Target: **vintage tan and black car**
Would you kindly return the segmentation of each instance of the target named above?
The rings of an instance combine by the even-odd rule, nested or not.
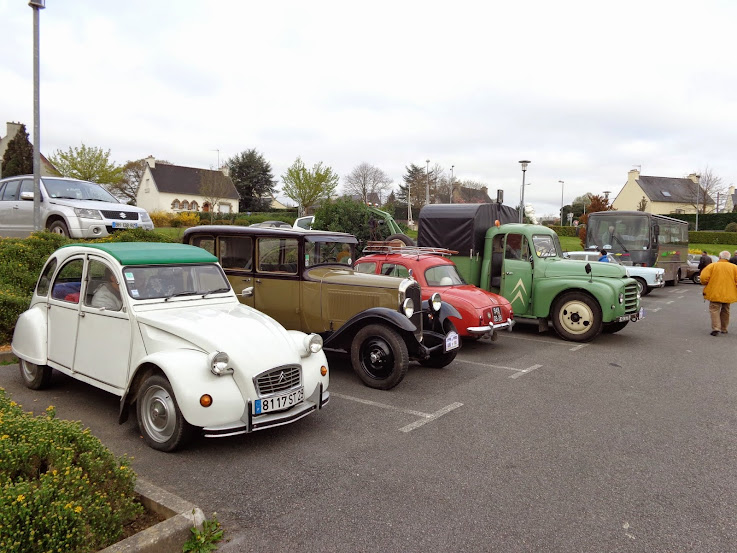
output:
[[[444,367],[453,360],[460,346],[458,335],[452,328],[450,317],[459,317],[458,312],[437,295],[422,303],[420,285],[414,279],[356,273],[352,268],[357,240],[351,234],[305,230],[213,225],[188,228],[182,237],[185,243],[201,247],[217,256],[232,286],[242,302],[271,316],[287,328],[321,334],[326,349],[349,351],[354,371],[368,387],[380,389],[393,388],[404,378],[410,360],[417,360],[425,366]]]

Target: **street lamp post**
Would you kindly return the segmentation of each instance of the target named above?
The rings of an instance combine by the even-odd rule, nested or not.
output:
[[[426,161],[427,166],[426,167],[426,200],[425,205],[429,205],[430,201],[429,200],[429,164],[430,160],[428,158]]]
[[[524,223],[524,202],[525,180],[525,175],[527,167],[532,161],[526,160],[522,160],[518,162],[522,165],[521,166],[523,174],[521,194],[520,202],[521,202],[520,208],[519,219],[519,223]]]
[[[450,192],[449,203],[452,203],[453,185],[453,177],[454,165],[452,165],[451,168],[450,173],[451,171],[450,184]]]
[[[33,61],[34,95],[33,101],[34,119],[34,137],[33,166],[34,196],[33,206],[34,218],[34,230],[38,231],[41,227],[40,204],[40,178],[41,172],[40,149],[40,112],[39,77],[40,73],[39,66],[39,61],[40,57],[39,52],[39,14],[40,10],[45,8],[45,0],[30,0],[29,5],[33,10],[33,38],[34,42]]]
[[[560,180],[558,181],[561,185],[561,207],[560,214],[561,226],[563,226],[563,218],[564,198],[564,181]]]
[[[698,231],[699,216],[699,212],[700,190],[700,186],[697,182],[697,187],[696,208],[695,229],[695,231]]]
[[[412,218],[411,201],[411,183],[409,179],[407,182],[407,193],[408,215],[408,225],[411,226],[413,222]]]

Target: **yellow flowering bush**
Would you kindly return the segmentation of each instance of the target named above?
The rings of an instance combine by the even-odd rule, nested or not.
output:
[[[97,551],[119,540],[127,523],[143,512],[143,508],[135,499],[135,476],[126,457],[117,458],[77,422],[57,420],[52,406],[38,416],[23,412],[21,406],[10,400],[0,387],[0,551],[85,553]]]
[[[155,227],[165,227],[170,226],[170,222],[173,216],[171,213],[165,211],[159,210],[149,212],[149,215]]]
[[[192,212],[183,212],[178,214],[173,218],[171,222],[172,226],[181,227],[190,227],[199,225],[200,221],[200,217],[198,213]]]

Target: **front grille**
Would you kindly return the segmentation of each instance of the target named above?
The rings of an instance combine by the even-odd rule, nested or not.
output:
[[[415,282],[408,287],[406,291],[406,297],[411,298],[415,306],[415,310],[413,315],[409,320],[416,326],[415,335],[420,342],[422,339],[422,312],[421,308],[422,304],[421,292],[419,284]]]
[[[126,221],[137,221],[139,218],[139,212],[131,212],[123,210],[101,210],[101,212],[106,219],[110,219]],[[121,217],[121,213],[125,215],[124,217]]]
[[[286,391],[301,386],[301,366],[297,365],[278,367],[265,372],[255,377],[254,382],[257,393],[261,396],[265,396]]]
[[[632,284],[627,284],[625,287],[625,313],[630,314],[638,312],[638,299],[637,301],[638,287],[634,281]]]

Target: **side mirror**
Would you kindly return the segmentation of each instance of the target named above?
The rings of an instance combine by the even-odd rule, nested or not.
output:
[[[244,289],[243,289],[241,293],[241,296],[244,297],[249,297],[253,296],[254,287],[248,287]]]
[[[33,201],[34,199],[34,193],[32,192],[21,192],[20,197],[21,200],[28,201]]]
[[[654,233],[656,236],[660,234],[660,231],[659,226],[657,223],[653,228]]]
[[[590,263],[587,263],[585,266],[585,272],[588,274],[590,274],[592,269]]]

